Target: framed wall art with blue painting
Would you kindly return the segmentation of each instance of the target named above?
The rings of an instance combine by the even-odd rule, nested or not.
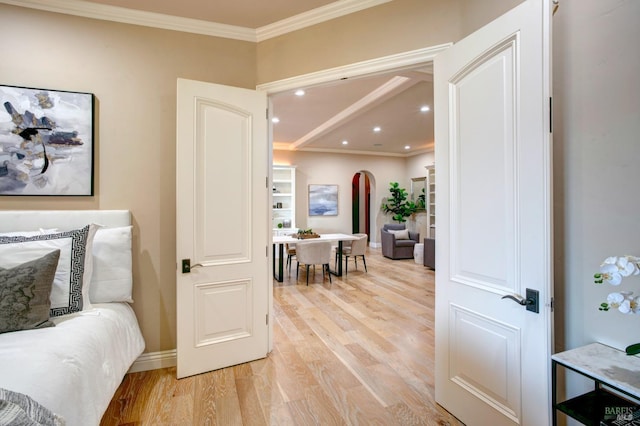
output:
[[[0,85],[0,195],[61,196],[93,196],[94,121],[94,96],[90,93],[63,91]]]
[[[338,185],[327,185],[309,184],[309,216],[333,216],[338,215]]]

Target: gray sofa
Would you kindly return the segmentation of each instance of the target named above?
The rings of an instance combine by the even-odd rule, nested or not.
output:
[[[414,255],[414,246],[419,241],[420,235],[418,232],[408,231],[409,239],[397,239],[395,235],[388,230],[398,231],[407,229],[404,224],[385,224],[381,230],[381,238],[382,252],[383,256],[392,259],[413,259]]]

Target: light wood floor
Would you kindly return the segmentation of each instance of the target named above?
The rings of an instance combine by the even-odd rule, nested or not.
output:
[[[333,284],[322,280],[321,267],[317,268],[307,288],[302,270],[299,283],[295,282],[295,272],[282,283],[274,282],[274,351],[265,359],[179,380],[175,380],[175,367],[126,375],[102,420],[101,425],[427,425],[462,425],[457,420],[434,402],[434,272],[411,259],[393,261],[382,257],[379,250],[371,249],[366,256],[368,273],[364,272],[360,261],[357,272],[350,261],[348,276],[333,277]]]

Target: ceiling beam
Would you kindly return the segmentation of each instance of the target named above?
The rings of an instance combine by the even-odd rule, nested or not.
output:
[[[359,114],[363,113],[386,100],[406,90],[419,82],[405,77],[395,76],[359,100],[327,120],[291,144],[290,150],[295,150],[304,146],[348,121]]]

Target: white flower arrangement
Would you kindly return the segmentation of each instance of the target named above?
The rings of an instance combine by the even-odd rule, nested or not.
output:
[[[616,286],[620,285],[623,279],[628,276],[640,274],[640,258],[633,256],[626,255],[618,257],[609,257],[600,265],[600,272],[594,275],[594,280],[596,284],[601,284],[605,281],[610,284]],[[607,296],[607,301],[600,304],[599,310],[604,311],[611,309],[618,309],[621,313],[628,314],[640,314],[640,296],[633,297],[633,292],[628,291],[612,292]]]

